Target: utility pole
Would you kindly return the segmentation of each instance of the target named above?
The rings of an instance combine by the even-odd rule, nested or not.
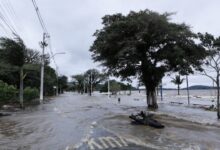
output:
[[[58,67],[56,67],[56,70],[57,82],[56,95],[57,97],[59,94],[59,78],[58,71]]]
[[[59,94],[59,78],[58,67],[55,62],[56,68],[56,76],[57,80],[57,84],[56,88],[57,86],[56,91],[56,96],[60,95]],[[55,56],[59,54],[67,54],[64,52],[58,52],[60,53],[56,53],[51,56],[51,58],[55,59]]]
[[[161,101],[163,101],[163,88],[162,81],[161,79],[160,90]]]
[[[90,76],[91,74],[91,95],[89,96],[92,96],[92,89],[93,91],[92,86],[92,70]]]
[[[187,89],[187,93],[188,101],[188,105],[190,105],[190,101],[189,92],[189,88],[188,79],[188,75],[186,75],[186,79]]]
[[[59,94],[59,78],[57,73],[57,82],[56,95],[57,97]]]
[[[108,98],[110,98],[110,78],[108,76]]]
[[[86,90],[85,85],[85,80],[84,78],[83,85],[83,89],[84,89],[83,93],[84,95]]]
[[[45,64],[44,55],[45,47],[47,46],[46,39],[47,34],[45,33],[43,33],[43,41],[41,42],[42,50],[41,65],[41,73],[40,88],[40,103],[44,102],[43,101],[43,97],[44,85],[44,62]]]

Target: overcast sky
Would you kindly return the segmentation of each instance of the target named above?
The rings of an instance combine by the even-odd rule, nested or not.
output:
[[[219,17],[220,13],[220,0],[149,0],[36,0],[52,41],[52,46],[54,53],[63,52],[67,53],[64,55],[56,55],[56,61],[59,67],[59,72],[64,75],[70,76],[74,74],[82,73],[88,69],[95,67],[101,69],[100,67],[91,60],[91,53],[88,51],[94,40],[93,33],[102,27],[101,23],[101,19],[104,15],[109,14],[120,13],[127,14],[130,10],[137,11],[147,9],[163,13],[164,12],[177,12],[172,18],[173,21],[181,23],[184,22],[192,27],[193,32],[208,32],[216,36],[220,35],[220,21]],[[13,21],[17,31],[24,41],[27,46],[40,51],[39,43],[42,39],[42,30],[37,17],[31,0],[0,0],[0,10],[8,19]],[[189,76],[190,85],[201,84],[208,85],[212,85],[211,80],[206,77],[196,75],[192,76]],[[163,84],[167,87],[175,87],[170,81],[170,77],[165,77],[163,80]],[[5,31],[0,25],[0,33],[4,36],[10,36],[10,31],[8,30],[6,34]],[[14,8],[15,15],[10,8],[10,4]],[[45,52],[49,52],[48,48]],[[184,87],[185,83],[181,86]],[[6,11],[10,11],[7,14]]]

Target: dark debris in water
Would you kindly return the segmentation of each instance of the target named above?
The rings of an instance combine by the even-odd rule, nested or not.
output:
[[[159,122],[153,118],[153,114],[146,114],[145,112],[141,111],[142,112],[136,114],[132,114],[128,117],[132,120],[133,125],[134,124],[147,125],[152,127],[160,129],[166,127]]]

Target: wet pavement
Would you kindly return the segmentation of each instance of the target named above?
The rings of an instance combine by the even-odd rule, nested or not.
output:
[[[114,150],[173,150],[218,150],[220,146],[220,127],[209,126],[179,119],[165,115],[156,115],[155,117],[166,126],[164,129],[155,129],[150,127],[144,126],[131,125],[130,121],[128,117],[130,113],[135,113],[141,110],[146,110],[145,103],[134,100],[126,102],[127,97],[122,97],[122,101],[119,105],[116,98],[107,99],[107,96],[98,94],[94,96],[90,97],[86,95],[79,95],[75,93],[66,93],[42,105],[28,108],[24,111],[18,112],[10,116],[0,118],[0,150],[70,150],[74,149],[85,150],[99,149]],[[165,111],[165,109],[172,109],[172,107],[163,107],[161,104],[161,109]]]

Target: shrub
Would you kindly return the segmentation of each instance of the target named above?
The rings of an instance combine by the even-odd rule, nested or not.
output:
[[[13,100],[17,99],[16,98],[17,92],[18,92],[16,88],[14,86],[10,85],[9,85],[6,83],[0,80],[0,102],[7,102]]]
[[[24,89],[24,100],[26,101],[30,101],[39,97],[39,90],[37,88],[33,88],[27,87]]]

